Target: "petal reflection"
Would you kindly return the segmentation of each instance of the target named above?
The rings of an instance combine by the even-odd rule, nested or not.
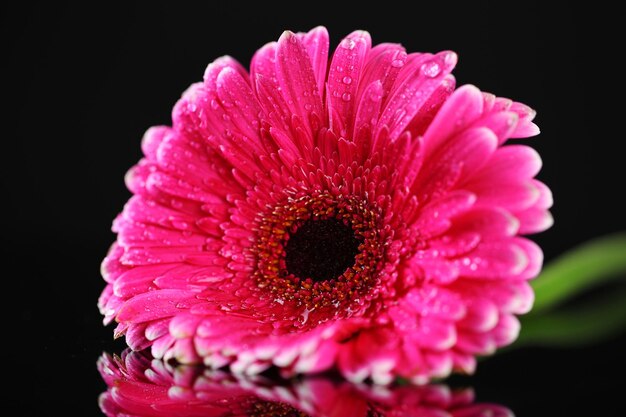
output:
[[[512,412],[506,408],[495,404],[475,403],[472,389],[453,390],[442,384],[419,386],[381,386],[362,384],[354,384],[328,377],[316,377],[294,380],[275,380],[263,377],[246,378],[221,371],[192,366],[174,366],[145,354],[126,350],[120,356],[105,354],[98,360],[98,368],[109,389],[100,396],[100,407],[108,417],[194,417],[225,416],[309,416],[313,417],[336,416],[405,416],[434,417],[453,416],[457,417],[484,416],[496,417],[513,416]]]

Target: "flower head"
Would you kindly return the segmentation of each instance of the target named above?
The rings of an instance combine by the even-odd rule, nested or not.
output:
[[[319,372],[334,368],[350,380],[388,383],[398,375],[419,383],[457,371],[473,372],[476,356],[489,354],[516,339],[519,327],[515,316],[530,310],[534,296],[527,281],[537,275],[542,263],[541,249],[521,235],[544,230],[551,225],[549,189],[535,179],[542,161],[530,147],[505,144],[508,139],[535,135],[534,111],[522,104],[484,93],[469,84],[456,89],[451,71],[457,60],[453,52],[407,54],[399,44],[372,45],[368,32],[357,31],[344,38],[328,60],[328,32],[320,26],[307,33],[285,32],[276,43],[267,44],[254,55],[249,73],[232,58],[222,57],[208,66],[203,81],[189,87],[173,110],[173,126],[149,128],[141,144],[145,157],[127,174],[127,185],[134,195],[114,223],[117,239],[103,263],[103,275],[108,284],[99,301],[106,322],[117,321],[116,335],[123,335],[136,351],[150,347],[155,357],[230,369],[238,373],[254,374],[276,366],[285,375]]]
[[[237,377],[223,372],[182,365],[175,367],[137,352],[125,351],[121,357],[104,355],[99,359],[98,368],[109,389],[100,396],[100,408],[109,417],[135,416],[140,417],[244,416],[267,417],[319,417],[342,416],[358,417],[373,416],[415,416],[426,417],[447,416],[470,417],[474,416],[513,417],[511,411],[501,406],[485,403],[474,403],[474,395],[471,389],[452,390],[444,385],[378,387],[361,384],[357,385],[320,377],[288,381],[275,381],[260,377],[249,378]]]

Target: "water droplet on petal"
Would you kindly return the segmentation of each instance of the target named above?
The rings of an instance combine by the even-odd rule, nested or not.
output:
[[[347,93],[343,93],[342,98],[343,101],[347,102],[351,100],[351,94],[346,92]]]
[[[341,42],[340,46],[345,49],[351,50],[355,48],[356,43],[353,39],[347,38]]]
[[[420,69],[422,73],[426,76],[430,78],[433,78],[438,76],[441,72],[441,68],[438,62],[434,60],[433,60],[423,63]]]
[[[347,85],[351,84],[352,82],[352,78],[348,76],[344,76],[346,77],[343,77],[342,82]]]
[[[403,67],[405,63],[403,60],[399,59],[395,59],[391,62],[391,66],[395,68],[399,68]]]
[[[210,103],[211,107],[216,110],[217,109],[219,108],[219,105],[216,99],[212,99]]]
[[[183,207],[183,204],[179,200],[173,199],[171,201],[171,206],[176,209],[179,209]]]

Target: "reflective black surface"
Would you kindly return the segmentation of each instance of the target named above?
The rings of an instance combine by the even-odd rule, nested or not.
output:
[[[1,156],[2,206],[4,352],[10,400],[20,408],[14,415],[31,416],[55,414],[101,416],[96,399],[106,388],[95,366],[103,351],[121,353],[124,341],[112,342],[112,328],[103,328],[95,302],[104,285],[99,275],[98,266],[113,238],[109,225],[130,195],[123,186],[123,173],[140,158],[139,140],[148,126],[168,123],[172,105],[188,85],[200,79],[208,62],[226,53],[247,64],[255,50],[287,29],[306,30],[321,23],[328,27],[334,43],[357,27],[370,31],[375,42],[402,42],[410,51],[456,50],[460,60],[455,74],[459,84],[472,83],[487,91],[517,99],[537,108],[542,135],[529,141],[542,155],[544,168],[538,177],[554,190],[556,226],[534,239],[544,247],[547,261],[586,239],[626,228],[623,202],[622,106],[608,103],[623,93],[622,71],[614,61],[620,50],[621,21],[616,6],[596,5],[544,5],[538,2],[508,3],[480,1],[458,5],[422,1],[416,14],[388,1],[369,9],[352,2],[349,7],[298,2],[277,9],[264,2],[252,8],[236,3],[198,5],[158,2],[118,6],[22,3],[1,6],[3,100],[4,104]],[[626,337],[622,334],[596,344],[569,349],[526,348],[507,352],[481,362],[474,377],[455,377],[446,382],[453,387],[472,386],[479,401],[501,404],[519,416],[564,415],[625,415],[621,395],[625,363]]]
[[[144,353],[124,351],[120,356],[104,354],[99,360],[98,367],[108,387],[107,391],[100,396],[99,403],[103,412],[112,417],[130,414],[143,417],[157,417],[174,415],[182,417],[199,416],[244,416],[267,417],[307,416],[314,417],[349,416],[412,416],[431,417],[451,415],[470,417],[490,416],[503,417],[514,415],[507,408],[497,404],[476,402],[472,388],[452,388],[444,383],[421,386],[397,385],[384,387],[350,383],[330,376],[320,376],[286,381],[260,376],[251,377],[231,375],[217,370],[181,365],[175,367],[155,359]]]

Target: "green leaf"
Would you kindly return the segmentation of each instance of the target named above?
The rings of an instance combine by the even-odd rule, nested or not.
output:
[[[588,345],[602,341],[619,334],[626,329],[626,286],[594,298],[592,302],[580,303],[567,309],[550,311],[539,315],[532,315],[521,318],[522,327],[519,338],[513,346],[516,348],[525,345],[561,347],[567,347]]]
[[[626,278],[626,231],[615,234],[597,238],[569,251],[545,267],[540,276],[531,283],[535,291],[535,303],[532,311],[529,315],[535,316],[553,308],[576,295],[615,278]]]

